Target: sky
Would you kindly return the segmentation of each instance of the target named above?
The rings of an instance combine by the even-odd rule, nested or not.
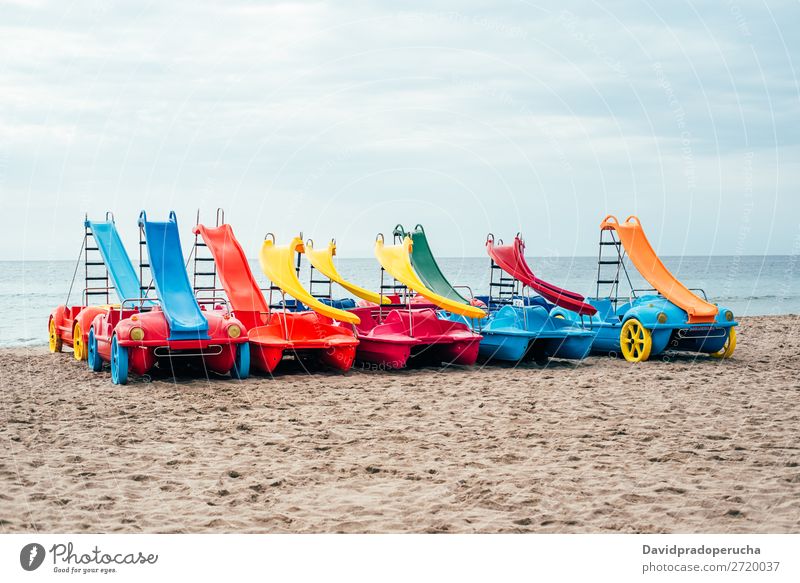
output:
[[[800,254],[800,5],[797,1],[707,2],[531,2],[514,0],[441,2],[189,2],[0,0],[0,193],[4,215],[0,260],[73,259],[81,246],[84,214],[99,218],[111,210],[127,244],[135,250],[137,213],[144,208],[152,220],[176,210],[186,246],[199,208],[202,222],[213,223],[219,206],[251,257],[268,231],[284,242],[300,232],[321,242],[335,236],[341,257],[369,257],[376,234],[422,223],[437,255],[481,257],[487,232],[509,239],[521,231],[530,255],[581,256],[596,254],[599,224],[605,215],[638,215],[653,245],[663,255]]]

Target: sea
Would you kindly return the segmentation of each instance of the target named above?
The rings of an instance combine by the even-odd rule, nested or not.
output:
[[[687,287],[703,289],[710,300],[731,309],[737,318],[743,316],[800,314],[800,256],[700,256],[662,257],[663,262]],[[0,347],[47,345],[47,323],[51,310],[62,304],[78,305],[84,288],[83,263],[78,267],[71,293],[70,288],[76,268],[74,261],[0,261],[0,301],[3,316],[0,320]],[[528,262],[537,276],[563,288],[589,296],[596,295],[597,257],[527,257]],[[474,295],[480,295],[488,293],[490,278],[490,264],[488,258],[437,258],[441,268],[453,285],[468,285]],[[364,287],[377,290],[381,280],[381,270],[375,259],[337,258],[337,267],[345,278]],[[641,289],[650,287],[630,266],[627,270],[634,288]],[[256,260],[251,260],[252,269],[263,288],[269,285]],[[306,285],[310,279],[306,263],[301,268],[300,280]],[[620,294],[627,295],[629,286],[623,274]],[[346,297],[346,293],[334,287],[334,297]],[[605,266],[605,276],[613,274],[613,267]],[[602,286],[601,296],[608,294],[608,286]]]

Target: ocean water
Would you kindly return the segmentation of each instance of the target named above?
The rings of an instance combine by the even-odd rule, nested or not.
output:
[[[732,309],[737,316],[762,315],[800,314],[800,256],[691,256],[662,258],[667,267],[689,287],[705,289],[709,299]],[[3,316],[0,320],[0,346],[43,345],[47,343],[47,322],[50,311],[58,305],[65,303],[75,267],[73,261],[31,261],[27,262],[0,262],[0,299]],[[596,257],[550,258],[529,257],[528,261],[538,276],[559,286],[589,296],[594,295],[597,270]],[[440,267],[454,285],[470,285],[475,295],[489,292],[489,258],[439,258]],[[344,277],[367,288],[377,289],[380,281],[380,270],[376,260],[339,258],[337,265]],[[69,303],[77,304],[84,286],[81,264]],[[256,276],[265,288],[268,284],[256,260],[250,262]],[[634,270],[628,269],[636,288],[650,287]],[[301,279],[306,285],[309,278],[306,262],[301,271]],[[343,290],[334,288],[334,297],[344,297]]]

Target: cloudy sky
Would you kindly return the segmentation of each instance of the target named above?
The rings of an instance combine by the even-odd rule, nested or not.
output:
[[[112,209],[128,243],[136,241],[136,216],[143,207],[155,218],[175,208],[187,237],[198,207],[209,222],[219,205],[253,257],[267,230],[284,240],[301,231],[319,241],[336,236],[342,256],[370,256],[375,233],[423,222],[439,255],[482,256],[486,232],[508,237],[522,230],[531,255],[594,255],[600,221],[607,214],[638,214],[662,254],[784,254],[800,252],[800,4],[796,2],[530,2],[514,0],[441,2],[189,2],[0,0],[0,186],[5,222],[0,259],[73,259],[81,242],[83,212],[97,217]]]

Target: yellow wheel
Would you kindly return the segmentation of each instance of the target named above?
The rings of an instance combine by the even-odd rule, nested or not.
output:
[[[62,341],[58,334],[57,329],[55,323],[53,319],[51,319],[49,325],[49,350],[54,353],[61,352],[62,346]]]
[[[632,318],[623,325],[620,335],[620,344],[622,353],[625,359],[630,362],[643,362],[649,359],[650,354],[652,347],[652,340],[650,332],[637,319]]]
[[[737,338],[735,328],[731,327],[729,330],[728,336],[724,345],[722,349],[715,353],[712,353],[712,356],[716,358],[725,358],[723,359],[731,358],[735,350],[737,342]]]
[[[79,361],[87,360],[87,353],[85,344],[84,344],[82,332],[80,325],[75,323],[73,335],[73,350],[74,358]]]

